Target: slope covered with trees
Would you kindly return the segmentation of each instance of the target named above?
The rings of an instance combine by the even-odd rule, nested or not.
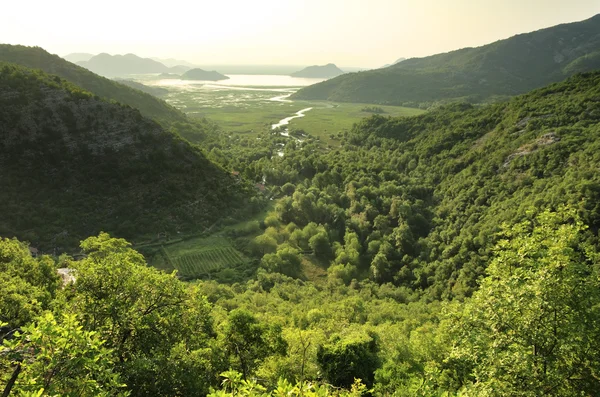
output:
[[[407,118],[370,117],[357,124],[351,132],[343,136],[340,147],[323,152],[318,141],[309,139],[302,142],[288,141],[274,133],[262,137],[253,149],[237,149],[234,142],[223,142],[211,150],[209,157],[259,182],[264,175],[273,192],[281,196],[273,215],[276,220],[256,243],[269,253],[262,261],[267,269],[284,269],[284,274],[297,275],[296,261],[283,260],[289,253],[314,252],[314,260],[325,264],[330,276],[348,283],[353,279],[369,278],[379,283],[392,283],[436,298],[469,296],[477,286],[491,255],[499,225],[503,222],[516,223],[534,216],[528,211],[545,208],[556,209],[561,203],[575,206],[586,224],[595,232],[600,226],[599,198],[600,182],[596,170],[599,166],[600,73],[581,75],[501,104],[477,107],[465,103],[446,106],[419,116]],[[284,141],[283,157],[275,156],[275,149]],[[264,146],[270,138],[271,148]],[[251,147],[251,142],[239,143]]]
[[[45,249],[70,247],[83,237],[104,230],[130,238],[160,232],[202,229],[217,219],[223,211],[230,211],[246,198],[243,183],[236,182],[227,172],[206,159],[203,153],[172,133],[166,131],[157,123],[143,117],[138,110],[105,101],[57,77],[9,64],[1,64],[0,71],[0,183],[1,211],[0,234],[27,239]]]
[[[459,99],[474,102],[490,101],[497,97],[517,95],[563,79],[576,73],[598,69],[598,52],[600,48],[600,14],[585,21],[561,25],[514,37],[477,48],[467,48],[423,58],[408,59],[383,69],[348,74],[304,88],[291,97],[298,99],[313,99],[352,102],[413,105]]]
[[[176,123],[186,123],[187,119],[185,115],[163,101],[151,95],[97,75],[82,67],[69,62],[38,47],[31,47],[0,44],[0,61],[18,64],[33,69],[39,69],[47,73],[56,75],[100,97],[118,102],[138,109],[144,117],[156,120],[167,126]]]

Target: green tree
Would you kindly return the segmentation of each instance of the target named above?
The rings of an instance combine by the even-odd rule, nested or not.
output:
[[[13,329],[25,325],[47,308],[54,297],[59,285],[59,278],[56,272],[54,261],[47,256],[33,258],[28,249],[27,245],[14,239],[6,239],[0,238],[0,292],[0,322],[5,322],[9,328]]]
[[[600,283],[597,254],[583,240],[584,227],[572,211],[564,210],[560,213],[544,212],[533,222],[526,222],[510,228],[504,225],[504,238],[498,244],[495,257],[488,269],[488,275],[482,282],[481,288],[450,320],[450,340],[453,346],[448,362],[465,375],[465,368],[471,368],[464,377],[466,395],[512,396],[570,396],[595,395],[600,389],[600,361],[597,356],[600,346]]]
[[[268,325],[259,321],[252,313],[241,309],[237,309],[230,312],[227,321],[224,326],[222,337],[227,356],[229,356],[232,367],[242,372],[244,380],[250,375],[266,357],[277,354],[284,355],[287,349],[287,344],[282,336],[282,331],[280,326],[274,324]]]
[[[360,331],[348,332],[343,335],[334,335],[327,344],[319,346],[317,353],[317,360],[321,368],[326,379],[334,385],[339,387],[350,388],[356,379],[360,379],[365,384],[369,387],[373,385],[374,374],[380,364],[379,359],[377,355],[379,348],[376,334]]]
[[[4,379],[7,385],[4,392],[10,394],[9,387],[16,396],[22,393],[43,391],[44,395],[89,396],[104,396],[127,395],[125,388],[114,369],[116,358],[113,351],[104,346],[104,342],[96,332],[83,330],[74,315],[64,315],[58,322],[51,313],[47,313],[34,322],[24,327],[10,340],[5,340],[3,344],[4,351],[0,356],[0,360],[9,365],[13,370],[9,379]],[[0,375],[0,379],[8,377]]]
[[[176,278],[175,274],[166,274],[146,265],[143,256],[132,249],[125,240],[113,238],[102,232],[98,237],[89,238],[80,244],[89,257],[72,265],[76,270],[77,281],[65,290],[65,310],[77,314],[84,328],[98,332],[106,342],[106,346],[113,349],[118,361],[117,367],[125,383],[136,386],[132,390],[133,395],[175,395],[180,390],[194,390],[193,394],[206,393],[210,384],[220,371],[213,363],[214,334],[209,304],[196,288],[187,285]],[[204,377],[188,376],[191,371],[204,373]]]

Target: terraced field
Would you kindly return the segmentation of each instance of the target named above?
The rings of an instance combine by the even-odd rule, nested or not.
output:
[[[178,274],[184,278],[196,278],[204,276],[224,268],[237,266],[246,262],[246,258],[243,257],[241,253],[234,248],[230,246],[228,247],[221,247],[212,249],[208,249],[170,259],[174,267],[178,270]]]

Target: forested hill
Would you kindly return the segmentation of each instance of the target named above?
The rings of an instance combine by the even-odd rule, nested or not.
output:
[[[156,120],[165,125],[178,122],[183,123],[187,122],[186,116],[165,102],[151,95],[97,75],[82,67],[76,65],[46,51],[39,47],[28,47],[24,46],[0,44],[0,61],[13,63],[34,69],[40,69],[47,73],[57,75],[70,82],[100,97],[118,102],[139,109],[143,116]]]
[[[383,69],[346,74],[330,80],[304,88],[293,95],[293,99],[312,99],[353,102],[412,105],[439,101],[460,99],[472,102],[486,101],[499,97],[517,95],[562,80],[571,75],[600,68],[600,14],[585,21],[560,25],[526,34],[522,34],[481,47],[464,49],[422,58],[409,59]]]
[[[131,108],[107,102],[59,78],[12,64],[0,64],[0,201],[0,235],[25,239],[43,249],[72,247],[82,238],[104,230],[120,236],[136,239],[141,235],[154,236],[159,232],[199,230],[209,225],[223,213],[233,214],[234,207],[247,200],[242,183],[237,184],[229,174],[209,161],[200,151]]]
[[[371,151],[380,146],[396,153],[386,160],[402,173],[406,185],[405,192],[412,202],[400,217],[400,225],[407,221],[408,229],[396,237],[400,250],[410,253],[398,262],[409,266],[403,271],[399,267],[396,279],[412,280],[413,285],[431,289],[434,295],[461,295],[474,288],[489,261],[499,227],[504,221],[511,225],[534,216],[529,212],[543,209],[560,210],[560,205],[567,204],[577,209],[584,222],[596,232],[600,226],[600,177],[597,171],[600,164],[600,73],[574,76],[568,80],[514,99],[508,103],[477,108],[466,105],[455,105],[412,118],[394,119],[375,116],[357,125],[349,141]],[[359,182],[355,187],[358,192],[364,184]],[[388,179],[383,172],[378,177]]]

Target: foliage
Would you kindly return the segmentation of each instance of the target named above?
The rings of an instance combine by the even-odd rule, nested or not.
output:
[[[379,365],[378,353],[377,336],[373,334],[354,334],[352,335],[336,335],[332,337],[328,344],[319,347],[317,354],[317,360],[323,372],[325,378],[334,385],[340,387],[348,389],[352,386],[354,379],[358,379],[365,383],[368,387],[372,386],[375,372]]]
[[[105,347],[97,332],[83,330],[74,315],[64,315],[58,322],[51,313],[45,313],[36,322],[23,327],[13,339],[3,341],[4,351],[0,357],[0,361],[7,361],[13,373],[19,375],[11,390],[17,395],[39,392],[35,395],[96,396],[128,396],[115,370],[115,358],[112,350]]]
[[[243,380],[241,374],[234,371],[228,371],[221,374],[224,379],[222,383],[223,389],[214,390],[207,396],[212,397],[245,396],[278,397],[288,396],[293,397],[299,396],[318,397],[338,396],[343,397],[349,396],[355,397],[362,396],[366,389],[366,387],[358,381],[354,382],[350,390],[337,389],[326,384],[321,384],[309,382],[302,382],[298,384],[293,384],[283,379],[279,380],[274,390],[268,392],[264,387],[253,380]]]
[[[59,285],[59,279],[55,271],[55,263],[47,257],[33,258],[30,253],[27,245],[18,241],[0,238],[0,292],[0,323],[4,323],[9,331],[27,324],[49,307]],[[0,341],[3,335],[0,331]]]
[[[558,213],[543,212],[534,223],[527,222],[510,227],[504,226],[504,239],[499,241],[496,256],[488,268],[488,275],[472,299],[450,319],[451,352],[448,358],[450,365],[471,368],[471,372],[465,381],[465,395],[573,396],[592,395],[598,391],[600,383],[596,376],[600,368],[596,355],[600,333],[599,313],[600,307],[600,295],[598,254],[582,239],[585,228],[572,211],[562,211]]]
[[[239,309],[230,312],[227,321],[224,326],[223,332],[225,351],[228,356],[233,357],[234,367],[241,371],[244,379],[247,379],[254,371],[262,360],[271,355],[277,354],[284,355],[288,346],[281,336],[281,328],[274,324],[267,324],[259,322],[252,313]]]

